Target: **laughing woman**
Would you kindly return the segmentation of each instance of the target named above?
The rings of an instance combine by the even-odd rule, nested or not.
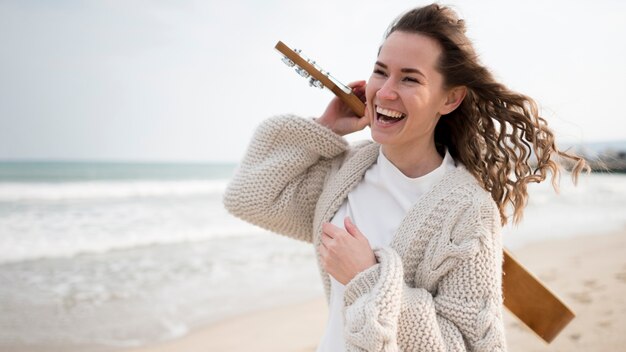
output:
[[[550,172],[556,178],[560,168],[554,158],[568,159],[574,163],[574,178],[585,166],[584,160],[556,149],[553,134],[539,115],[534,100],[510,90],[494,80],[488,70],[479,63],[462,22],[452,10],[435,4],[407,12],[392,24],[379,51],[369,82],[352,83],[353,90],[367,101],[365,117],[356,117],[335,97],[321,117],[312,120],[287,115],[269,119],[259,127],[240,166],[226,192],[224,202],[228,210],[240,218],[281,234],[314,244],[329,306],[329,321],[317,351],[506,351],[502,318],[502,253],[500,227],[510,219],[520,221],[527,198],[527,183],[544,181]],[[362,129],[369,125],[373,141],[349,146],[342,136]],[[535,166],[530,163],[531,155],[537,158]]]

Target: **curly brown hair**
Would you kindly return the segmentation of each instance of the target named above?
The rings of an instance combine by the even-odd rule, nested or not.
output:
[[[579,156],[560,150],[556,147],[554,134],[548,127],[545,119],[540,116],[537,105],[532,98],[513,91],[495,80],[489,70],[480,63],[472,44],[465,34],[465,24],[452,9],[435,4],[411,10],[399,17],[388,29],[385,38],[395,31],[423,34],[437,40],[442,49],[437,68],[444,78],[445,89],[460,86],[467,86],[467,95],[459,107],[452,112],[441,117],[435,129],[435,144],[446,147],[455,160],[460,161],[478,180],[498,205],[503,225],[509,220],[506,211],[507,204],[513,206],[513,223],[519,223],[528,199],[527,184],[533,182],[537,183],[546,180],[549,171],[552,175],[552,184],[557,192],[561,163],[566,162],[572,165],[572,176],[575,184],[581,171],[589,169],[585,160]]]

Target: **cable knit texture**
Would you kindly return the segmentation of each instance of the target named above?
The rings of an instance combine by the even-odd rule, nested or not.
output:
[[[344,298],[346,351],[506,351],[502,318],[502,251],[499,212],[490,196],[463,166],[459,165],[445,174],[442,179],[412,207],[398,228],[389,247],[374,249],[379,263],[360,273],[347,284]],[[368,168],[377,160],[380,145],[370,142],[351,146],[341,137],[311,120],[290,116],[280,116],[265,121],[257,130],[244,158],[227,189],[224,198],[225,207],[236,216],[274,232],[312,243],[318,251],[322,223],[330,221],[349,193],[360,181]],[[320,271],[327,298],[330,292],[329,277],[320,264]]]

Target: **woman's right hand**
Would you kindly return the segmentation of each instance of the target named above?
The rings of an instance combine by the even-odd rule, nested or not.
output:
[[[320,118],[315,119],[315,121],[329,128],[334,132],[342,136],[364,129],[365,127],[369,125],[369,120],[366,116],[360,117],[355,114],[350,108],[337,97],[334,97]],[[353,93],[363,101],[365,101],[365,93],[366,81],[356,81],[358,82],[353,82],[348,85],[352,89]]]

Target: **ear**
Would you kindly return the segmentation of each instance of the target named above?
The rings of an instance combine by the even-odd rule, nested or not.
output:
[[[445,115],[450,113],[456,109],[462,102],[465,97],[468,89],[464,86],[459,86],[453,88],[448,91],[445,103],[440,110],[441,115]]]

